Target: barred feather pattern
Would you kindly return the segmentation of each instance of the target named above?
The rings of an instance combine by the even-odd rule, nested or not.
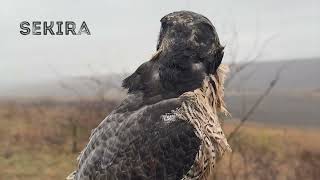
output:
[[[188,92],[182,95],[186,97],[187,100],[183,102],[182,106],[173,112],[178,118],[188,121],[195,128],[197,137],[201,140],[200,148],[193,165],[187,174],[183,178],[182,180],[196,180],[200,179],[203,180],[208,179],[214,167],[217,158],[223,155],[224,151],[232,151],[223,132],[217,113],[220,112],[227,114],[229,114],[225,106],[223,99],[224,93],[223,86],[225,75],[228,71],[228,67],[221,64],[216,74],[205,78],[202,87],[191,92]]]
[[[195,135],[200,139],[201,143],[193,164],[190,169],[182,178],[182,180],[206,180],[212,172],[217,158],[223,155],[224,151],[231,150],[226,139],[218,118],[218,113],[222,112],[223,113],[228,114],[223,100],[224,92],[223,85],[225,76],[228,70],[227,66],[220,65],[215,75],[207,76],[203,82],[202,87],[190,92],[186,92],[178,98],[183,99],[182,104],[179,108],[173,110],[169,113],[162,116],[162,119],[168,123],[171,123],[179,119],[186,121],[194,127]],[[78,158],[79,163],[81,165],[93,148],[91,141],[98,140],[93,136],[99,136],[98,130],[105,127],[106,123],[102,123],[95,129],[94,129],[91,135],[89,144],[80,154]],[[67,179],[72,180],[78,179],[76,170],[67,177]],[[114,118],[122,120],[128,119],[125,116],[120,118],[115,113],[110,119]],[[142,100],[134,99],[134,103],[138,103]]]

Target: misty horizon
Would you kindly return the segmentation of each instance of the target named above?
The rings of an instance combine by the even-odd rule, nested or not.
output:
[[[82,75],[132,72],[142,63],[148,60],[154,53],[160,27],[160,18],[173,11],[182,10],[190,10],[204,15],[212,21],[217,30],[221,42],[226,48],[223,63],[228,63],[235,55],[240,62],[249,54],[253,56],[261,51],[261,55],[258,61],[276,61],[284,59],[306,59],[320,57],[320,34],[318,34],[320,13],[317,8],[320,2],[315,0],[301,1],[250,1],[235,2],[229,1],[205,1],[196,3],[189,1],[170,1],[152,2],[144,0],[135,2],[127,1],[107,2],[88,2],[82,1],[61,3],[57,2],[34,0],[28,2],[15,0],[11,1],[5,0],[0,8],[0,15],[3,19],[3,32],[0,36],[2,42],[0,46],[0,83],[11,85],[39,82],[57,78],[57,74],[63,77],[82,76]],[[85,20],[90,30],[91,36],[24,36],[20,34],[19,23],[23,21],[52,21],[73,21],[80,24]]]

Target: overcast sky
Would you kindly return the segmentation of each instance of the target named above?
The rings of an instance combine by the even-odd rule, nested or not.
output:
[[[215,25],[222,42],[226,47],[225,63],[235,54],[241,60],[249,54],[254,54],[263,49],[260,60],[279,60],[283,59],[320,57],[320,0],[314,0],[224,0],[218,1],[211,0],[203,1],[179,0],[175,1],[171,0],[152,1],[148,0],[117,0],[112,1],[74,0],[2,0],[0,6],[1,33],[0,38],[0,84],[16,84],[43,81],[61,76],[75,76],[93,73],[100,73],[132,71],[140,64],[148,59],[154,53],[160,26],[159,20],[165,15],[173,11],[182,10],[189,10],[200,13],[208,17]],[[70,36],[36,36],[30,35],[24,36],[19,33],[20,29],[19,24],[23,21],[61,21],[75,21],[79,27],[82,21],[86,21],[92,35]],[[262,48],[268,39],[271,39],[266,48]]]

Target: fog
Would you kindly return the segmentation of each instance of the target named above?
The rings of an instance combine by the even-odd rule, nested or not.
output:
[[[320,16],[320,1],[316,0],[297,1],[287,0],[278,1],[274,0],[214,1],[172,1],[168,0],[160,1],[143,0],[139,1],[83,1],[75,0],[69,1],[57,0],[53,1],[45,0],[32,0],[26,1],[10,0],[3,0],[0,7],[1,30],[0,39],[0,82],[3,86],[38,82],[68,76],[75,76],[91,74],[130,71],[134,70],[138,65],[147,60],[154,53],[160,25],[159,21],[161,17],[173,11],[182,10],[189,10],[200,13],[208,17],[216,27],[222,43],[226,48],[225,62],[230,61],[231,51],[237,46],[239,57],[245,57],[249,52],[256,51],[268,38],[273,37],[266,47],[258,61],[290,59],[301,59],[320,56],[320,26],[319,22]],[[84,20],[90,29],[91,35],[69,36],[60,36],[42,35],[38,36],[28,35],[24,36],[19,33],[20,29],[19,24],[23,21],[75,21],[79,27]],[[238,38],[238,44],[234,43],[235,32]]]

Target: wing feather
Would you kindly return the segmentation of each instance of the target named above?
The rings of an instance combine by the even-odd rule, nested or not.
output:
[[[79,164],[78,169],[74,175],[76,180],[91,179],[102,179],[181,179],[190,169],[199,150],[200,144],[200,139],[196,136],[194,128],[186,121],[175,117],[171,112],[181,106],[182,102],[180,98],[173,98],[171,99],[163,100],[155,104],[142,106],[141,108],[128,112],[124,112],[121,106],[110,114],[93,132],[89,142],[85,149],[79,157]],[[166,117],[170,118],[169,122]]]

